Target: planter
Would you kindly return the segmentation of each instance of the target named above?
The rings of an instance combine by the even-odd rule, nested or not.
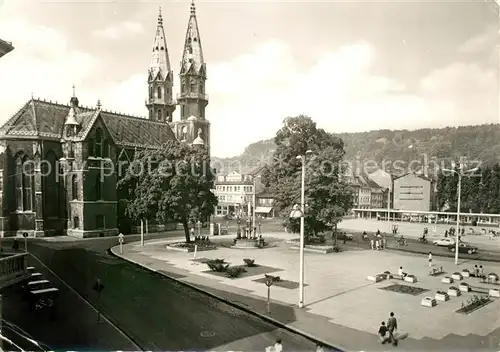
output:
[[[489,289],[489,297],[491,297],[500,298],[500,290],[498,289]]]
[[[436,293],[435,298],[436,301],[446,302],[447,301],[450,299],[448,294],[446,293]]]
[[[406,282],[412,283],[416,283],[417,282],[417,278],[416,277],[412,275],[409,275],[405,277],[404,280]]]
[[[496,283],[494,282],[498,281],[498,275],[494,274],[495,273],[490,273],[488,276],[488,280],[491,282]]]
[[[386,271],[382,274],[386,275],[386,279],[392,279],[393,277],[393,275],[388,271]]]
[[[427,307],[431,307],[431,308],[436,306],[437,304],[437,302],[434,298],[430,297],[425,297],[425,298],[421,300],[421,305]]]
[[[447,292],[449,296],[451,296],[456,297],[461,296],[461,291],[457,288],[449,288]]]
[[[454,282],[453,278],[449,277],[443,277],[441,280],[442,283],[450,284]]]
[[[465,283],[461,283],[459,286],[460,291],[463,292],[470,292],[471,290],[470,286],[469,285]]]
[[[463,279],[463,275],[462,277],[461,273],[456,272],[451,275],[453,276],[451,276],[453,280],[457,280],[458,281]]]
[[[471,277],[470,274],[471,273],[467,270],[465,270],[461,272],[461,274],[464,278],[468,278]]]
[[[386,278],[386,274],[377,274],[379,275],[372,276],[368,276],[367,279],[369,281],[375,282],[376,283],[382,281]]]
[[[456,311],[458,313],[467,315],[475,311],[492,302],[493,301],[488,298],[484,297],[478,298],[477,296],[473,299],[468,301],[467,304],[462,303],[462,307]]]

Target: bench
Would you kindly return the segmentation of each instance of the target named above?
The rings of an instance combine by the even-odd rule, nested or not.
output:
[[[45,308],[51,308],[53,313],[55,313],[54,309],[56,306],[55,302],[58,297],[59,293],[59,289],[53,287],[49,288],[34,290],[30,292],[30,297],[29,302],[30,310],[37,311],[41,310]]]
[[[36,295],[40,295],[50,293],[58,293],[59,291],[59,289],[53,287],[51,288],[40,289],[32,291],[31,290],[31,294]]]
[[[28,268],[27,266],[27,270],[29,273],[33,273],[35,271],[35,267],[31,266],[29,266]]]
[[[38,272],[34,272],[36,273],[31,273],[31,278],[35,279],[43,277],[42,276],[42,274]]]
[[[383,274],[372,275],[367,277],[367,280],[370,281],[377,283],[386,279],[390,275],[388,274],[383,273]]]

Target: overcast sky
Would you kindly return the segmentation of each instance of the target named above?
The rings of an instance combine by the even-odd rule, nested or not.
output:
[[[273,136],[285,117],[306,113],[328,131],[337,132],[451,126],[499,122],[497,85],[496,16],[492,8],[481,0],[464,2],[381,2],[345,2],[197,1],[197,15],[208,73],[207,92],[210,98],[206,114],[211,123],[212,154],[216,156],[238,155],[250,143]],[[72,93],[71,86],[75,83],[77,95],[83,105],[94,106],[100,97],[103,108],[141,116],[146,116],[147,75],[159,6],[163,9],[164,23],[173,71],[177,75],[189,13],[190,1],[76,1],[0,0],[0,38],[13,42],[15,50],[0,60],[0,123],[6,120],[32,96],[68,103]]]

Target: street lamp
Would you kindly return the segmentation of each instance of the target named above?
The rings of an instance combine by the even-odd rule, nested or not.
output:
[[[295,219],[300,218],[300,244],[299,253],[300,258],[299,271],[299,308],[303,308],[304,304],[304,248],[305,236],[304,232],[305,198],[305,182],[306,160],[306,155],[312,153],[312,151],[308,149],[304,155],[296,156],[302,161],[301,184],[301,203],[300,207],[296,204],[290,214],[290,218],[294,218]]]
[[[458,265],[459,241],[459,235],[460,217],[461,195],[461,182],[463,174],[470,174],[478,170],[478,167],[467,170],[464,170],[464,164],[460,163],[457,171],[455,168],[451,169],[441,169],[444,171],[454,173],[458,175],[457,208],[456,234],[455,242],[455,264]],[[456,166],[452,162],[452,167]]]

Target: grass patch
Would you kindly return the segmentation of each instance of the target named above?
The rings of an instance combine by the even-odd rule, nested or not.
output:
[[[419,287],[406,285],[398,284],[394,284],[384,287],[383,287],[379,289],[400,293],[407,294],[411,295],[416,296],[429,291],[428,289],[421,288]]]

